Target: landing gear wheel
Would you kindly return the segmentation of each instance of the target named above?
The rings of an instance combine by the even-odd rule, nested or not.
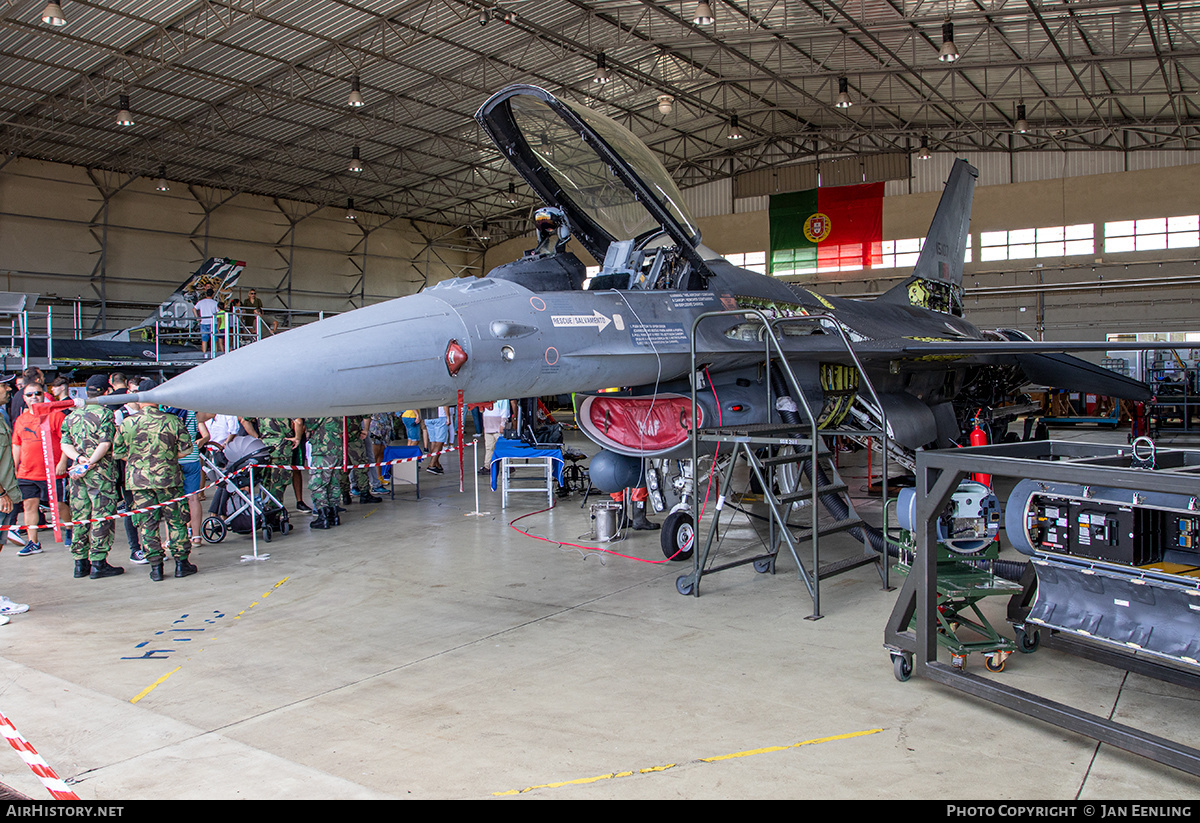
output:
[[[202,534],[205,540],[210,543],[218,543],[222,541],[226,534],[226,526],[219,518],[211,516],[203,520],[202,529]]]
[[[1036,630],[1031,633],[1026,632],[1023,628],[1016,629],[1016,638],[1019,651],[1027,654],[1035,652],[1040,647],[1040,633]]]
[[[694,593],[694,585],[686,574],[677,578],[676,585],[677,591],[682,595],[688,596]]]
[[[893,668],[896,679],[901,682],[907,682],[911,677],[913,672],[912,659],[906,655],[900,654],[892,655]]]
[[[661,548],[665,557],[670,560],[683,561],[690,559],[693,555],[695,539],[695,533],[692,518],[689,512],[681,511],[672,512],[665,520],[661,531],[660,542]]]
[[[761,574],[770,573],[774,573],[775,558],[762,558],[754,561],[753,567],[756,572]]]
[[[985,654],[985,667],[988,672],[998,673],[1004,671],[1006,658],[1002,653]]]

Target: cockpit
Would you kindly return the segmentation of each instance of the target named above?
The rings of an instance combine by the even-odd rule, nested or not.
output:
[[[546,204],[549,211],[562,215],[560,222],[539,218],[539,245],[530,255],[543,260],[565,253],[564,229],[574,236],[603,267],[590,284],[592,289],[702,289],[709,272],[700,252],[700,233],[670,175],[646,145],[622,125],[598,113],[533,86],[516,85],[497,93],[481,107],[476,117],[498,148]],[[560,236],[551,238],[550,228]]]

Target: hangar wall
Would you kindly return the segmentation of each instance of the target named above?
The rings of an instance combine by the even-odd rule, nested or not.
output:
[[[202,189],[172,182],[170,192],[157,192],[154,179],[104,173],[66,165],[14,157],[0,168],[0,290],[37,292],[48,298],[85,299],[85,327],[100,330],[101,298],[107,301],[107,322],[114,329],[148,316],[146,308],[127,304],[158,304],[208,257],[228,257],[247,262],[240,281],[243,291],[254,286],[270,311],[337,312],[415,292],[425,285],[480,270],[479,250],[464,241],[462,232],[438,225],[393,219],[360,211],[358,222],[345,219],[345,208],[326,207],[235,192]]]

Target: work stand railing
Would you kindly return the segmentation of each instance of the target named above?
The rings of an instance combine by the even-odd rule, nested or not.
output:
[[[720,470],[719,493],[705,530],[700,524],[704,500],[699,472],[693,472],[692,516],[696,541],[704,535],[703,547],[693,553],[693,571],[677,579],[678,592],[698,596],[701,577],[751,563],[759,573],[774,572],[777,555],[786,547],[813,602],[812,620],[821,618],[820,583],[823,578],[871,563],[877,563],[885,588],[889,587],[886,556],[881,535],[875,542],[868,538],[872,531],[856,514],[845,483],[839,477],[834,452],[825,441],[840,434],[871,438],[880,444],[883,457],[883,500],[887,500],[888,429],[882,405],[841,323],[830,314],[771,318],[757,308],[704,313],[694,320],[691,332],[692,415],[691,444],[693,467],[703,452],[715,452],[712,472]],[[771,423],[735,426],[694,424],[702,418],[697,393],[702,390],[702,374],[696,348],[698,326],[724,316],[758,320],[763,348],[762,370],[766,407],[771,410]],[[882,425],[878,429],[821,427],[820,414],[825,402],[816,409],[802,388],[780,342],[782,326],[815,323],[842,342],[846,359],[858,373],[858,393],[867,392]],[[718,538],[720,516],[729,503],[735,470],[743,459],[762,493],[766,526],[765,551],[717,565],[708,565]],[[863,555],[821,565],[820,537],[847,530],[865,542]],[[802,557],[802,544],[811,541],[811,559]],[[824,523],[821,518],[822,509],[828,514]]]

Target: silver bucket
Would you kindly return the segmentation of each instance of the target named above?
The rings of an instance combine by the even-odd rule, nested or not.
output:
[[[592,525],[592,539],[601,542],[610,542],[618,537],[620,522],[620,514],[623,508],[621,503],[610,501],[592,504],[590,508]]]

